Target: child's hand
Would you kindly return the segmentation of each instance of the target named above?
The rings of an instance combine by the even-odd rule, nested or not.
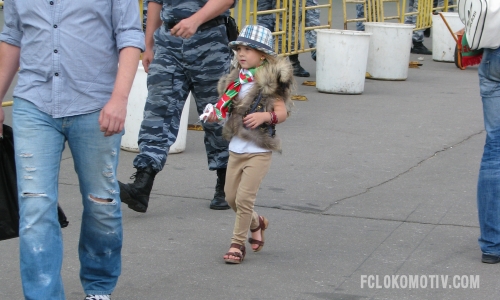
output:
[[[214,112],[210,113],[206,118],[205,121],[208,122],[218,122],[218,119],[215,113],[216,112]]]
[[[257,128],[257,127],[266,122],[270,122],[270,113],[268,112],[254,112],[256,113],[249,114],[245,117],[243,118],[243,122],[245,126],[245,127],[253,129]]]
[[[209,122],[217,122],[219,121],[216,114],[214,106],[211,104],[207,104],[207,105],[204,109],[203,114],[199,116],[200,121]]]

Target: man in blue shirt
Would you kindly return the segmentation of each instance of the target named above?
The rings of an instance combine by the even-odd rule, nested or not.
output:
[[[150,194],[156,174],[162,170],[165,164],[170,146],[175,142],[178,133],[181,115],[186,100],[190,91],[195,98],[198,115],[202,114],[207,103],[215,104],[218,99],[217,84],[220,77],[229,72],[230,62],[230,52],[226,30],[226,19],[229,15],[229,8],[235,5],[233,0],[149,0],[147,9],[146,42],[146,50],[143,55],[143,65],[147,75],[148,96],[145,106],[138,142],[140,152],[132,163],[137,170],[134,182],[129,184],[120,183],[121,200],[133,210],[144,213],[148,206]],[[222,125],[207,122],[202,124],[205,134],[204,138],[209,170],[216,170],[218,176],[214,196],[210,204],[211,209],[221,210],[230,208],[225,199],[224,188],[228,155],[228,142],[222,138]]]
[[[80,278],[87,299],[108,299],[115,287],[121,270],[122,226],[118,183],[116,173],[129,93],[136,71],[140,53],[144,48],[144,36],[141,29],[137,0],[83,1],[49,0],[45,1],[33,0],[18,1],[5,0],[5,24],[0,37],[0,101],[3,99],[18,69],[18,81],[14,91],[13,121],[20,218],[20,262],[23,291],[26,299],[65,299],[61,270],[63,255],[62,237],[57,215],[59,169],[61,156],[66,141],[70,147],[79,181],[83,207],[81,230],[79,242]],[[4,113],[0,107],[0,126],[4,120]]]

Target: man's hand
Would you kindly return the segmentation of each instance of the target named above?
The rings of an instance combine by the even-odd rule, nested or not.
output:
[[[195,34],[198,28],[198,27],[202,24],[198,22],[196,18],[190,17],[191,18],[184,19],[182,20],[170,30],[170,32],[173,36],[180,37],[185,39],[189,38]]]
[[[157,3],[153,2],[148,2],[148,13],[146,26],[145,39],[145,43],[146,47],[144,52],[142,62],[145,71],[147,74],[149,70],[149,66],[153,60],[154,54],[154,32],[163,24],[160,15],[162,7],[162,4]]]
[[[11,45],[5,42],[1,42],[0,45],[0,103],[1,104],[17,71],[19,67],[20,53],[20,48],[16,46]],[[3,135],[3,131],[4,113],[3,109],[0,104],[0,131],[0,135]]]
[[[127,101],[112,98],[102,109],[99,118],[100,129],[104,134],[106,136],[110,136],[119,133],[123,130],[127,111]]]
[[[140,49],[132,47],[125,47],[120,50],[119,59],[119,65],[115,85],[109,101],[102,109],[99,118],[100,129],[106,137],[119,133],[123,130],[126,116],[127,108],[128,98],[137,69],[140,53]]]
[[[143,52],[142,59],[142,64],[146,73],[148,73],[149,69],[149,65],[150,65],[154,57],[154,52],[151,50],[153,49],[147,49]]]
[[[182,38],[186,39],[192,37],[196,32],[201,24],[219,16],[233,6],[236,0],[208,0],[202,8],[188,18],[182,20],[175,26],[170,30],[171,35]],[[148,22],[149,20],[149,11],[148,13]]]

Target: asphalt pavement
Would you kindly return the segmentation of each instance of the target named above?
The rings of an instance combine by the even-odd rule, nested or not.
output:
[[[255,209],[270,220],[263,251],[256,253],[250,251],[241,265],[226,265],[222,257],[229,247],[235,215],[232,211],[215,211],[208,208],[216,180],[216,174],[207,168],[202,131],[188,131],[186,148],[182,153],[169,155],[165,169],[157,175],[148,212],[144,214],[133,212],[123,205],[124,242],[122,273],[112,299],[399,299],[495,299],[500,296],[498,281],[500,265],[483,264],[477,241],[479,233],[476,204],[476,182],[485,137],[476,66],[461,71],[452,63],[435,62],[430,56],[411,55],[412,62],[423,56],[422,67],[409,69],[408,79],[404,81],[366,80],[362,95],[320,94],[314,86],[301,85],[304,80],[315,80],[315,64],[308,54],[301,54],[300,59],[304,67],[311,72],[311,78],[296,78],[298,86],[295,94],[305,96],[308,101],[295,101],[294,115],[276,129],[283,140],[283,153],[273,155],[272,165],[260,188]],[[69,226],[64,229],[64,261],[62,271],[67,299],[84,299],[80,282],[77,249],[82,209],[78,183],[70,152],[65,150],[61,166],[59,191],[61,205],[69,218]],[[19,271],[18,239],[0,241],[0,299],[23,299]],[[121,151],[118,178],[125,182],[134,171],[132,164],[135,153]],[[6,124],[11,124],[11,108],[5,108]],[[191,104],[190,123],[195,121],[196,114]],[[423,43],[431,48],[431,39],[427,38]]]

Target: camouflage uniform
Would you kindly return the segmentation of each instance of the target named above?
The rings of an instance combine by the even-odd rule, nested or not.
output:
[[[364,18],[364,5],[362,4],[356,4],[356,18]],[[364,26],[363,22],[356,22],[356,30],[359,31],[363,31],[365,30],[365,26]]]
[[[423,42],[424,36],[424,30],[418,30],[413,32],[412,38],[413,42]],[[356,4],[356,18],[364,18],[364,4]],[[412,12],[417,11],[418,4],[418,0],[409,0],[408,5],[408,12]],[[405,24],[409,24],[413,25],[416,24],[416,20],[417,16],[413,15],[414,16],[405,16]],[[364,31],[365,29],[363,22],[356,22],[356,30],[360,31]],[[438,5],[443,6],[445,0],[440,0],[438,1],[434,1],[434,6]],[[449,0],[449,5],[453,5],[453,0]],[[448,10],[453,12],[453,9]]]
[[[305,17],[305,27],[320,26],[320,9],[312,9],[306,10]],[[267,28],[273,32],[275,31],[275,13],[271,14],[259,15],[257,18],[257,23]],[[269,10],[276,8],[276,0],[260,0],[257,7],[258,11]],[[316,46],[317,34],[315,30],[306,31],[305,36],[310,48],[315,48]],[[295,23],[295,6],[298,0],[293,0],[292,13],[292,19],[293,20],[292,27],[295,29],[299,27]],[[317,0],[306,0],[306,6],[314,6],[318,5]],[[291,51],[295,50],[294,49],[295,37],[292,33],[291,41],[292,47]],[[316,55],[316,51],[311,51],[311,56],[315,61]],[[281,49],[281,39],[279,39],[278,53]],[[282,21],[280,17],[280,26],[281,28]],[[299,23],[301,21],[301,17],[299,14]],[[298,44],[300,50],[300,40]],[[298,10],[301,15],[301,9]]]
[[[143,0],[143,31],[145,32],[147,20],[147,8],[148,2],[147,0]]]
[[[165,164],[170,146],[175,142],[178,133],[181,115],[186,99],[191,91],[195,100],[198,114],[202,114],[203,110],[208,103],[215,104],[218,99],[217,84],[220,77],[229,72],[230,60],[230,52],[225,24],[198,31],[190,39],[184,39],[172,36],[169,30],[162,25],[154,34],[155,45],[154,58],[150,65],[147,79],[148,95],[144,111],[144,118],[142,122],[138,140],[140,153],[134,160],[134,167],[139,169],[151,167],[157,172],[161,171]],[[226,168],[228,157],[228,142],[222,138],[222,126],[216,123],[203,123],[205,137],[204,141],[210,170]],[[202,0],[148,0],[145,2],[155,2],[163,5],[161,13],[161,18],[164,23],[175,22],[188,17],[205,5],[206,1]],[[229,10],[222,15],[229,16]]]

